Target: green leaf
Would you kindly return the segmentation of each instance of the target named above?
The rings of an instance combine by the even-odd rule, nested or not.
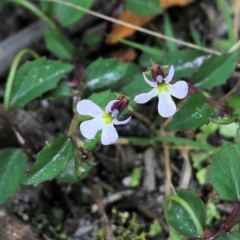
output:
[[[160,233],[161,233],[162,229],[160,224],[159,224],[158,220],[155,219],[151,225],[150,226],[149,235],[150,237],[154,237]]]
[[[172,52],[155,51],[155,47],[153,49],[155,52],[155,54],[144,51],[139,60],[140,65],[145,67],[149,67],[151,64],[150,59],[153,59],[152,60],[160,65],[173,65],[175,69],[175,72],[174,77],[177,78],[188,77],[197,71],[198,69],[204,61],[206,57],[201,51],[194,50],[192,49],[188,49],[180,50]],[[177,58],[175,57],[178,56]]]
[[[45,14],[46,14],[52,18],[53,18],[56,11],[56,9],[58,5],[57,3],[43,1],[39,2],[41,3],[41,6]]]
[[[112,88],[114,84],[116,84],[121,78],[125,76],[128,69],[128,64],[119,62],[115,59],[114,58],[108,59],[104,59],[100,58],[95,61],[89,65],[85,72],[85,76],[86,86],[87,87],[93,91],[96,90],[101,89]]]
[[[182,106],[179,111],[175,114],[172,121],[168,124],[168,128],[172,130],[178,130],[195,129],[207,122],[214,112],[212,106],[209,105],[205,103],[205,98],[202,93],[198,93],[196,94],[190,95],[188,99]]]
[[[166,142],[173,143],[177,144],[190,146],[195,148],[198,149],[212,152],[216,152],[216,148],[206,143],[201,143],[194,141],[193,140],[179,137],[171,136],[158,136],[150,139],[144,138],[138,138],[128,137],[124,138],[127,139],[130,143],[143,146],[153,145],[156,143]]]
[[[219,125],[219,133],[225,137],[229,138],[232,137],[232,138],[235,137],[237,129],[239,128],[239,124],[234,122],[226,125],[225,124],[223,125]]]
[[[148,92],[153,88],[150,86],[145,82],[142,74],[137,74],[137,75],[133,77],[134,78],[130,80],[129,84],[125,85],[121,90],[122,93],[130,97],[130,104],[131,106],[135,106],[137,104],[133,100],[135,96],[141,93]]]
[[[169,216],[168,220],[171,226],[178,232],[188,237],[193,238],[199,237],[199,233],[190,214],[188,212],[185,207],[178,202],[172,200],[172,204],[169,210]],[[195,215],[202,227],[203,228],[204,228],[206,219],[206,212],[204,204],[196,194],[188,190],[180,190],[177,192],[177,196],[186,203],[188,204],[189,208],[193,211]]]
[[[205,89],[210,89],[213,87],[218,86],[226,82],[227,79],[231,76],[235,69],[236,65],[238,61],[238,55],[239,55],[238,51],[236,51],[228,54],[224,54],[220,56],[213,56],[209,59],[203,63],[193,80],[196,86]]]
[[[166,11],[163,15],[164,19],[164,32],[166,36],[174,38],[174,35],[170,19],[168,14],[167,13]],[[166,41],[167,48],[169,52],[174,52],[178,51],[178,49],[176,43],[172,41]]]
[[[227,102],[230,106],[231,107],[234,109],[234,114],[236,114],[240,115],[240,93],[236,94],[232,96],[227,99]]]
[[[220,235],[215,239],[217,240],[235,240],[240,239],[240,233],[238,232],[227,232],[229,233],[224,233]]]
[[[119,42],[132,47],[136,49],[138,49],[153,56],[155,56],[159,58],[162,56],[163,56],[164,52],[158,48],[156,47],[150,47],[150,46],[139,43],[136,43],[136,42],[125,39],[119,38],[115,36],[109,35],[109,37],[113,37],[112,38],[117,40]],[[150,59],[149,60],[150,62]]]
[[[15,79],[13,84],[10,99],[10,104],[11,108],[17,108],[22,107],[29,102],[34,99],[40,96],[49,90],[54,89],[59,81],[64,75],[72,70],[72,66],[69,64],[64,64],[58,61],[54,61],[45,59],[46,58],[42,58],[26,63],[17,70]]]
[[[58,4],[57,10],[56,14],[59,21],[61,25],[65,27],[73,24],[80,20],[85,14],[83,11],[73,8],[75,7],[70,7],[63,4]],[[64,0],[68,3],[74,4],[81,7],[88,9],[90,8],[93,2],[93,0],[80,0],[82,1],[76,0]]]
[[[100,106],[104,111],[106,107],[109,102],[109,101],[114,100],[116,99],[116,95],[112,92],[109,90],[105,90],[107,91],[103,91],[98,93],[93,93],[89,98],[89,100],[93,101],[95,103],[99,106]]]
[[[130,186],[132,187],[136,187],[140,184],[141,174],[141,169],[136,167],[136,169],[135,167],[131,173],[131,179]]]
[[[55,178],[60,182],[74,183],[78,181],[78,178],[76,177],[75,170],[75,163],[74,158],[72,158],[67,165],[63,172],[62,172]]]
[[[18,149],[12,148],[6,148],[8,149],[1,150],[0,153],[0,187],[1,191],[0,198],[0,204],[4,203],[9,197],[11,197],[18,188],[22,180],[26,166],[27,158],[26,154],[22,151]]]
[[[37,157],[36,162],[26,175],[24,179],[23,184],[37,184],[42,182],[48,180],[52,179],[57,176],[60,172],[64,170],[66,166],[74,154],[74,150],[75,146],[67,136],[62,136],[48,143],[47,143],[45,147],[38,153]]]
[[[44,33],[44,37],[46,44],[48,50],[55,54],[58,58],[66,60],[71,60],[73,56],[74,51],[74,47],[70,41],[64,36],[58,32],[51,30],[45,30]]]
[[[163,11],[160,6],[159,1],[160,0],[140,0],[142,1],[136,0],[126,0],[125,3],[125,7],[129,10],[137,15],[151,15],[156,14],[164,12]]]
[[[44,94],[43,94],[42,98],[51,99],[58,99],[62,98],[69,97],[72,95],[72,91],[68,84],[67,85],[66,81],[60,81],[57,86],[57,88],[49,91]]]
[[[219,152],[213,154],[212,162],[209,167],[209,170],[211,177],[210,181],[211,183],[218,193],[221,199],[228,201],[235,202],[240,199],[240,180],[239,175],[240,157],[234,145],[228,142],[225,142]],[[239,145],[239,138],[238,143]]]
[[[156,62],[161,64],[159,65],[173,65],[175,69],[175,72],[174,77],[177,78],[188,77],[198,70],[198,69],[203,63],[206,57],[201,51],[199,51],[191,49],[184,49],[176,52],[166,53],[163,58],[158,58],[160,59]]]

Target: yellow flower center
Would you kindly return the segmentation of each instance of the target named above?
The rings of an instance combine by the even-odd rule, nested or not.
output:
[[[158,83],[157,89],[158,93],[167,92],[169,91],[169,85],[167,83],[161,82],[162,83]]]
[[[103,113],[101,116],[101,117],[106,125],[111,124],[113,122],[113,118],[110,113]]]

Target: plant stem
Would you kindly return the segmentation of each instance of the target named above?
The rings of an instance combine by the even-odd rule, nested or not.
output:
[[[239,220],[240,218],[240,202],[239,200],[231,213],[222,226],[217,232],[210,236],[205,239],[208,240],[213,240],[217,238],[220,234],[224,233],[228,233],[235,225]]]
[[[55,30],[58,30],[58,28],[56,24],[47,16],[33,4],[27,0],[6,0],[9,2],[16,3],[21,5],[25,7],[31,11],[35,14],[45,22],[47,23],[49,27]]]
[[[24,49],[20,51],[15,58],[11,66],[10,72],[7,80],[6,89],[4,99],[4,106],[5,110],[9,110],[10,108],[10,98],[13,84],[15,75],[19,64],[24,55],[28,54],[32,56],[36,59],[40,58],[39,57],[39,55],[34,51],[30,49]]]
[[[98,206],[99,214],[101,215],[101,219],[103,228],[105,235],[105,239],[108,240],[113,240],[111,228],[110,229],[108,218],[105,212],[103,204],[97,193],[97,192],[90,180],[87,180],[87,186],[91,193],[93,199],[96,203]]]

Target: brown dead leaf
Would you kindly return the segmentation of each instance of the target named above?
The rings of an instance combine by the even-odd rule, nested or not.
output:
[[[166,9],[174,6],[184,6],[192,2],[194,0],[160,0],[160,7],[161,5],[162,9]]]
[[[127,10],[124,10],[120,15],[118,19],[125,22],[130,23],[136,26],[141,26],[147,23],[152,20],[155,16],[139,16]],[[132,35],[136,30],[117,24],[115,24],[110,34],[119,38],[125,38]],[[110,37],[107,37],[105,41],[108,44],[114,44],[118,41]]]
[[[128,49],[121,50],[117,52],[115,52],[110,56],[115,58],[120,62],[124,62],[133,61],[137,56],[137,55],[136,51],[132,48],[128,48]]]
[[[133,13],[128,10],[126,10],[122,12],[118,18],[120,20],[125,22],[130,23],[136,26],[142,26],[147,23],[151,21],[155,16],[156,15],[150,16],[139,16]],[[118,24],[114,24],[113,28],[110,34],[119,38],[125,38],[132,35],[136,30]],[[160,6],[164,9],[171,8],[169,7],[176,6],[184,6],[192,2],[194,0],[159,0]],[[110,37],[107,37],[105,41],[106,44],[114,44],[118,41],[117,40]]]

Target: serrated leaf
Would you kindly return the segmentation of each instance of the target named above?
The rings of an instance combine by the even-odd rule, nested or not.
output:
[[[75,7],[70,7],[63,4],[58,4],[55,15],[56,14],[59,21],[61,25],[65,27],[73,24],[80,20],[85,14],[83,11],[73,8]],[[74,4],[81,7],[88,9],[90,8],[93,2],[93,0],[86,0],[82,1],[76,0],[64,0],[68,3]]]
[[[207,122],[214,112],[212,106],[211,106],[207,104],[206,105],[205,98],[202,93],[198,93],[196,94],[190,95],[188,99],[182,106],[179,111],[175,114],[172,121],[168,124],[168,128],[172,130],[180,130],[195,129]]]
[[[193,238],[199,237],[199,234],[193,220],[187,210],[180,203],[173,201],[172,200],[172,204],[169,210],[169,218],[168,220],[171,226],[178,232],[188,237]],[[198,196],[194,193],[188,190],[180,190],[177,192],[177,196],[186,202],[194,213],[200,224],[201,224],[202,228],[204,228],[206,219],[206,213],[205,208],[203,203]]]
[[[125,3],[125,7],[132,12],[138,15],[151,15],[156,14],[164,12],[163,11],[160,6],[159,1],[160,0],[140,0],[142,1],[136,0],[126,0]]]
[[[239,176],[240,164],[240,157],[237,152],[236,148],[230,142],[225,142],[219,152],[213,154],[212,161],[209,167],[209,171],[211,176],[210,181],[211,183],[218,193],[221,199],[228,201],[234,202],[240,200],[240,180]]]
[[[17,108],[22,107],[29,102],[34,99],[40,96],[44,93],[56,87],[59,81],[64,75],[72,70],[72,66],[69,64],[65,64],[58,61],[48,60],[44,58],[41,58],[30,62],[27,62],[17,70],[16,74],[12,88],[10,99],[10,108]]]
[[[144,52],[141,56],[139,60],[140,65],[145,67],[149,67],[150,63],[150,59],[151,59],[155,62],[161,65],[168,65],[170,64],[174,66],[175,70],[174,77],[177,78],[188,77],[195,73],[203,63],[204,61],[208,56],[203,54],[201,51],[199,51],[191,49],[182,49],[184,50],[179,50],[176,52],[163,52],[162,50],[161,54],[149,54],[148,52]],[[176,59],[176,55],[178,56]]]
[[[68,97],[70,97],[72,93],[72,91],[68,84],[67,85],[66,81],[60,81],[57,86],[57,88],[49,91],[45,93],[42,97],[42,98],[53,99],[58,99]]]
[[[18,188],[22,180],[26,166],[27,158],[26,154],[22,151],[18,149],[12,148],[6,148],[8,149],[1,150],[0,153],[0,187],[1,191],[0,196],[0,204],[4,203],[9,197],[11,197]]]
[[[238,51],[236,51],[228,54],[224,54],[220,56],[213,56],[209,59],[203,63],[203,64],[199,69],[196,75],[193,80],[196,86],[205,89],[210,89],[213,87],[218,86],[226,82],[227,79],[231,76],[235,69],[235,67],[238,61],[238,55],[239,55]]]
[[[62,171],[63,171],[70,160],[73,157],[74,153],[75,146],[67,136],[62,136],[48,143],[38,154],[37,157],[36,162],[26,175],[23,181],[23,184],[37,184],[44,181],[52,179],[58,175]]]
[[[53,53],[58,57],[61,59],[67,60],[71,60],[73,56],[74,51],[74,47],[70,41],[64,36],[58,32],[51,30],[45,30],[44,33],[44,38],[46,43],[47,49]]]
[[[201,51],[199,51],[191,49],[184,49],[176,52],[166,53],[166,55],[161,59],[157,62],[161,64],[159,65],[167,65],[171,64],[175,67],[175,71],[174,76],[176,78],[188,77],[198,70],[201,65],[202,65],[204,61],[208,56],[204,55]],[[176,59],[176,55],[178,56]]]
[[[124,77],[128,69],[128,64],[119,62],[115,59],[111,58],[112,59],[104,59],[100,58],[95,61],[86,69],[85,73],[85,77],[86,87],[87,87],[93,91],[93,90],[111,88],[115,84],[123,77]]]

